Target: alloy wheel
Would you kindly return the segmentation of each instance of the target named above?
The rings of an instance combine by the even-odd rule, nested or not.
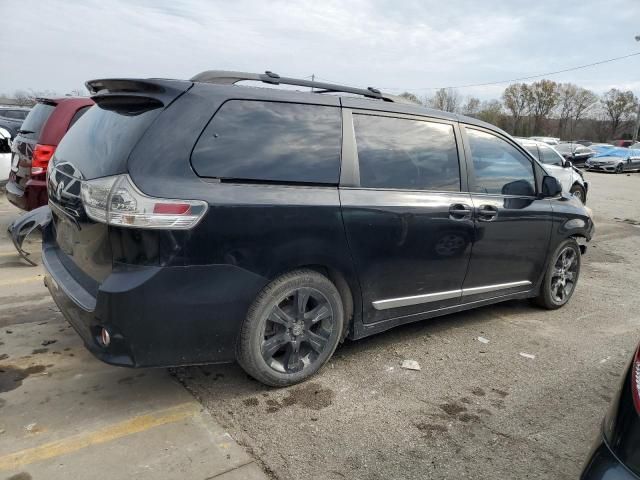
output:
[[[572,248],[568,246],[562,250],[555,261],[550,284],[552,299],[558,304],[562,304],[566,302],[570,296],[575,286],[577,279],[578,259],[576,251]]]
[[[335,326],[334,313],[328,299],[318,290],[306,287],[302,287],[291,291],[273,306],[266,320],[261,346],[262,357],[268,366],[281,373],[297,373],[315,364],[326,349],[331,348],[329,340]]]

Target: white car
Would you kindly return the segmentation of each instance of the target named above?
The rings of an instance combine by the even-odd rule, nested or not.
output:
[[[589,184],[584,179],[582,172],[575,167],[551,146],[544,142],[532,140],[527,138],[515,138],[521,145],[543,165],[544,169],[561,183],[564,192],[572,195],[580,199],[585,205]]]
[[[11,164],[11,144],[10,146],[11,138],[11,134],[7,129],[0,127],[0,182],[4,182],[8,181]]]

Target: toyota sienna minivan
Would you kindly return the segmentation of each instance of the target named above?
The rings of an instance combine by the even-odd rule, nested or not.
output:
[[[268,385],[285,386],[304,380],[320,369],[344,338],[357,339],[407,323],[507,300],[533,298],[544,308],[555,309],[567,303],[576,289],[582,253],[595,228],[590,213],[577,198],[562,193],[562,188],[517,142],[496,127],[470,118],[407,104],[374,88],[362,89],[264,74],[207,71],[187,81],[155,79],[107,79],[86,82],[95,103],[62,140],[48,167],[48,200],[53,218],[44,229],[43,262],[47,270],[46,285],[63,313],[95,356],[111,364],[134,367],[167,366],[238,361],[251,376]],[[277,88],[273,85],[297,86],[307,91]]]

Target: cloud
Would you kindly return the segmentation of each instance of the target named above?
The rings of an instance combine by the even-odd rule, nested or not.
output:
[[[632,37],[640,33],[636,20],[640,15],[640,5],[621,0],[594,2],[541,0],[537,2],[513,1],[370,0],[283,1],[238,0],[233,2],[197,0],[104,0],[70,1],[0,0],[4,20],[0,35],[1,93],[23,88],[51,89],[63,92],[76,88],[88,79],[103,77],[161,77],[188,78],[201,70],[218,69],[261,71],[268,69],[290,76],[311,76],[361,86],[378,86],[395,92],[409,90],[421,95],[430,94],[433,87],[478,83],[518,77],[573,66],[629,53],[640,48]],[[636,78],[640,65],[639,57],[618,63],[551,77],[559,81],[571,81],[601,91],[618,84],[638,89]],[[485,98],[499,95],[504,86],[461,89],[463,95],[472,94]],[[613,11],[626,12],[613,17]]]

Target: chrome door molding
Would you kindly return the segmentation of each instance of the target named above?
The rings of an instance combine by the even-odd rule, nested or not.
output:
[[[450,299],[460,297],[462,293],[461,288],[456,290],[446,291],[414,296],[394,298],[390,299],[378,300],[371,303],[376,310],[384,310],[388,309],[415,305]]]
[[[373,307],[377,310],[384,310],[394,308],[403,307],[427,303],[472,295],[487,293],[508,289],[533,285],[532,282],[528,281],[520,281],[469,288],[438,292],[428,294],[379,300],[372,302]]]

